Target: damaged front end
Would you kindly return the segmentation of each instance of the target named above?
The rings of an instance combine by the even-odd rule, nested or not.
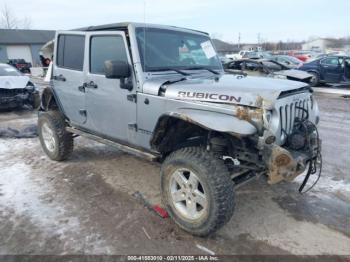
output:
[[[11,109],[23,106],[24,105],[30,105],[34,107],[34,109],[37,105],[37,104],[40,99],[39,92],[33,88],[33,90],[29,90],[26,88],[16,88],[12,89],[0,88],[0,109],[4,110],[5,109]]]
[[[263,161],[267,167],[268,184],[274,184],[283,181],[292,181],[301,174],[305,174],[305,178],[299,191],[303,191],[308,179],[311,174],[320,173],[322,160],[321,153],[321,141],[316,124],[319,122],[318,110],[317,103],[313,100],[312,93],[303,93],[286,95],[282,93],[273,110],[271,119],[266,127],[263,135],[259,139],[259,147]]]
[[[320,161],[321,151],[321,141],[318,134],[317,128],[314,124],[307,120],[298,120],[295,124],[295,128],[292,134],[288,136],[287,142],[283,147],[275,144],[270,145],[266,144],[264,145],[263,154],[263,158],[268,170],[268,181],[270,184],[274,184],[284,180],[291,182],[294,178],[303,173],[304,173],[307,168],[315,167],[317,162]]]
[[[238,119],[246,121],[252,124],[255,128],[257,132],[255,137],[238,137],[239,143],[235,142],[230,151],[225,159],[231,158],[233,175],[232,176],[233,180],[236,185],[259,174],[267,174],[269,184],[274,184],[284,181],[292,182],[297,176],[304,176],[304,180],[299,190],[302,193],[310,176],[314,174],[319,176],[322,168],[321,143],[317,127],[319,120],[319,112],[317,104],[313,99],[312,94],[312,90],[307,87],[295,91],[282,92],[276,100],[272,102],[260,97],[257,98],[253,107],[241,106],[236,106],[234,114]],[[232,134],[237,141],[237,135],[233,133]]]

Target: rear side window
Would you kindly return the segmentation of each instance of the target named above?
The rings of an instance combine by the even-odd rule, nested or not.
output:
[[[58,38],[57,64],[60,67],[76,70],[82,71],[83,69],[84,55],[85,37],[80,35],[60,35]]]
[[[125,47],[123,38],[120,36],[92,36],[90,44],[90,72],[94,74],[104,74],[104,62],[108,60],[112,60],[127,61],[127,55]]]

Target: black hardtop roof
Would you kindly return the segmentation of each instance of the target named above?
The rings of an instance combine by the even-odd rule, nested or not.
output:
[[[128,22],[120,22],[118,23],[114,23],[101,25],[84,27],[82,28],[74,29],[74,31],[93,31],[112,30],[126,30],[130,24],[133,24],[138,26],[155,27],[166,27],[176,29],[182,29],[191,31],[204,34],[209,35],[208,33],[202,31],[191,29],[178,27],[174,26],[170,26],[153,24],[144,23]]]

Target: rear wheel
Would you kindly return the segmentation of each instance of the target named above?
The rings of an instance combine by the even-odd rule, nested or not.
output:
[[[163,203],[166,207],[169,214],[180,227],[194,235],[204,236],[213,233],[228,222],[233,215],[234,207],[234,196],[233,183],[230,178],[228,170],[222,160],[216,157],[204,149],[197,147],[190,147],[188,148],[183,148],[174,152],[164,161],[161,171],[161,181],[162,197]]]
[[[70,155],[73,150],[73,139],[72,134],[65,130],[65,122],[63,117],[61,113],[57,111],[50,111],[39,114],[38,122],[38,129],[39,137],[42,147],[44,151],[52,160],[61,161],[66,159]]]

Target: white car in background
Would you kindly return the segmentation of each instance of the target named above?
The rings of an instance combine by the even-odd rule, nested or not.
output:
[[[30,105],[34,109],[38,108],[40,104],[40,97],[39,92],[35,85],[31,82],[29,77],[22,74],[15,68],[7,64],[0,63],[0,109],[10,109],[17,108],[21,107],[25,105]]]
[[[226,59],[227,58],[234,60],[242,59],[245,55],[252,52],[253,51],[246,50],[242,50],[239,52],[234,54],[230,54],[226,55]]]

